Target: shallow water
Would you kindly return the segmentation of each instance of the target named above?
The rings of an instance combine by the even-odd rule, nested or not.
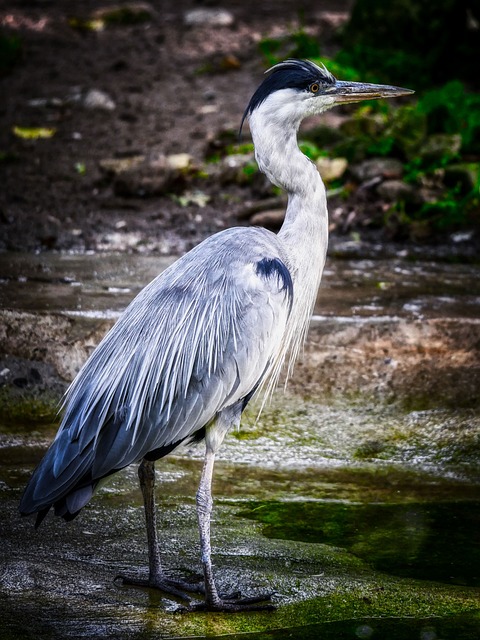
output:
[[[344,502],[253,502],[239,514],[264,524],[262,533],[269,537],[342,547],[363,560],[377,570],[396,576],[435,581],[451,584],[480,587],[480,502],[460,501],[435,503],[431,502],[400,504],[355,504]]]
[[[147,569],[141,499],[133,466],[113,478],[74,522],[68,524],[50,517],[36,533],[30,519],[20,519],[16,512],[21,490],[46,444],[41,427],[36,436],[5,443],[1,451],[0,501],[2,505],[0,596],[3,610],[1,638],[27,637],[58,638],[84,637],[133,638],[218,636],[240,632],[253,639],[387,637],[396,640],[413,637],[476,640],[480,631],[480,605],[479,484],[403,468],[372,464],[312,466],[299,460],[295,466],[262,464],[260,454],[267,457],[265,440],[257,451],[255,439],[239,441],[252,456],[248,462],[230,461],[240,450],[237,438],[228,437],[223,458],[216,466],[214,493],[213,551],[219,584],[225,591],[239,588],[247,595],[274,589],[277,613],[240,615],[202,614],[173,615],[178,603],[149,590],[115,587],[112,580],[119,572],[134,575]],[[201,465],[201,449],[158,462],[158,497],[163,558],[171,575],[200,576],[194,498]]]
[[[480,269],[478,265],[425,262],[409,262],[399,259],[337,259],[329,257],[322,281],[322,285],[315,310],[315,316],[364,318],[377,316],[385,318],[453,317],[480,318]],[[2,253],[0,257],[0,307],[31,311],[46,310],[56,312],[77,313],[99,317],[116,317],[140,289],[173,262],[173,258],[117,254],[97,254],[87,255]]]
[[[441,405],[426,381],[434,405],[418,411],[362,392],[343,400],[320,393],[313,381],[355,350],[367,353],[386,325],[401,325],[403,329],[380,341],[377,369],[349,372],[349,367],[364,366],[365,361],[345,360],[340,376],[381,377],[395,366],[410,386],[409,371],[400,365],[418,351],[421,361],[438,351],[440,364],[453,357],[465,365],[468,380],[472,348],[455,345],[451,334],[421,333],[426,320],[448,319],[453,327],[467,319],[465,333],[474,349],[480,306],[479,267],[392,260],[329,260],[313,321],[314,337],[307,346],[309,356],[290,394],[277,393],[258,421],[255,407],[245,414],[241,429],[228,435],[218,457],[214,480],[213,552],[218,581],[224,592],[240,588],[245,595],[274,590],[278,611],[269,615],[173,614],[180,604],[150,590],[116,587],[114,575],[145,573],[147,560],[141,498],[133,466],[110,480],[75,521],[67,524],[50,516],[36,533],[30,520],[18,517],[17,507],[23,487],[58,426],[53,414],[28,397],[31,410],[0,420],[0,604],[0,638],[138,638],[221,637],[282,640],[286,638],[388,638],[392,640],[479,640],[480,631],[480,416],[475,403]],[[76,319],[115,318],[142,286],[169,264],[170,259],[117,255],[70,256],[0,254],[0,306],[20,311],[69,317],[76,341]],[[171,575],[200,576],[194,497],[201,466],[202,448],[188,448],[158,463],[158,496],[163,559]],[[320,349],[318,335],[331,345],[324,371],[314,349]],[[466,389],[456,370],[446,386],[460,385],[459,399]],[[349,331],[365,323],[374,328],[365,336]],[[67,346],[58,358],[65,358],[72,334],[61,335]],[[402,351],[405,342],[411,343],[411,351]]]

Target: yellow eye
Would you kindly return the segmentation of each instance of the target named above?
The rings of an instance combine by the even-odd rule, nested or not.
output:
[[[318,83],[312,83],[309,88],[310,92],[315,93],[316,93],[319,91],[319,87],[320,88]]]

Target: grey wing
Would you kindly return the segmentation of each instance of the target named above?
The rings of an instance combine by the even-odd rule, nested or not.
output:
[[[247,398],[268,373],[280,349],[293,297],[293,284],[275,235],[262,230],[233,229],[213,236],[174,264],[140,293],[89,359],[68,392],[64,418],[56,439],[40,465],[29,496],[28,487],[23,502],[23,511],[32,512],[51,504],[80,484],[89,484],[140,459],[153,450],[162,449],[169,450],[207,425],[219,411]],[[92,496],[77,491],[77,498],[70,506],[81,507]]]

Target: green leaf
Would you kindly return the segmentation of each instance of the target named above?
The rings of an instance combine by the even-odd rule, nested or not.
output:
[[[56,129],[54,128],[37,127],[37,128],[14,126],[12,130],[15,135],[20,138],[29,140],[36,139],[45,139],[50,138],[56,133]]]

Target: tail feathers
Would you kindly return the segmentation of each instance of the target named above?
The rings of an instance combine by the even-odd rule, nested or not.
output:
[[[28,515],[37,513],[36,528],[40,525],[53,505],[56,514],[68,519],[75,517],[91,498],[98,481],[92,477],[92,464],[94,456],[91,445],[79,453],[77,444],[69,441],[67,432],[62,432],[52,444],[33,474],[24,492],[19,507],[21,514]]]
[[[35,525],[35,529],[38,529],[48,513],[51,507],[47,507],[38,511],[36,520]],[[28,515],[24,513],[23,515]]]
[[[81,510],[89,501],[93,495],[97,482],[90,482],[74,489],[66,495],[48,505],[28,510],[24,506],[22,501],[20,508],[22,515],[31,515],[36,512],[37,514],[35,525],[35,530],[39,527],[53,506],[55,515],[61,517],[67,521],[71,521],[79,514]]]

